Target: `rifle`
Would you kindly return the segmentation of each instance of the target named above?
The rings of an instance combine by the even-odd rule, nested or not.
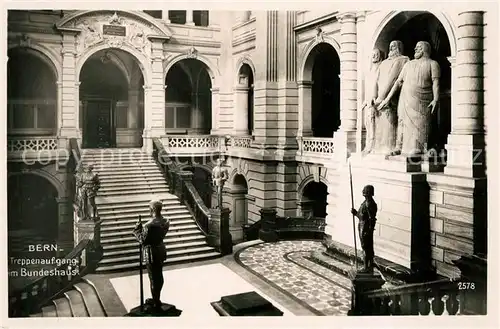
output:
[[[144,310],[144,297],[143,276],[143,246],[141,241],[139,238],[139,270],[140,290],[140,309],[142,313]],[[140,234],[142,235],[142,224],[141,215],[139,215],[139,226],[141,230]]]
[[[356,270],[358,269],[358,265],[357,250],[356,231],[355,226],[355,218],[354,214],[352,214],[353,232],[354,242],[355,262],[355,266]],[[351,165],[349,160],[348,159],[349,169],[350,180],[351,200],[351,208],[354,208],[353,186],[352,178]]]

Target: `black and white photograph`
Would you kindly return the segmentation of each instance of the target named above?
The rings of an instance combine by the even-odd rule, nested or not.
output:
[[[489,240],[498,240],[497,202],[489,201],[497,189],[498,113],[498,4],[446,3],[439,9],[356,6],[304,2],[301,6],[245,10],[245,2],[201,10],[186,2],[186,10],[162,1],[146,10],[100,8],[98,3],[89,3],[85,9],[57,8],[56,4],[35,9],[17,8],[11,1],[5,10],[5,175],[6,286],[8,290],[8,318],[44,318],[171,317],[214,321],[223,317],[379,316],[440,317],[499,316],[486,296],[497,293],[488,270],[498,250],[489,248]]]

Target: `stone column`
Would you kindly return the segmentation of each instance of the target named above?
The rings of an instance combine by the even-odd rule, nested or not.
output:
[[[165,134],[165,92],[164,79],[163,56],[163,44],[166,40],[160,37],[150,37],[152,47],[151,62],[151,80],[146,83],[144,100],[145,116],[145,125],[143,139],[144,137],[143,148],[148,152],[152,152],[153,148],[152,142],[152,138],[160,137]]]
[[[446,147],[448,158],[445,174],[469,177],[480,177],[484,175],[484,124],[483,120],[484,98],[484,81],[483,67],[484,63],[483,54],[484,50],[483,41],[483,12],[461,12],[458,16],[458,37],[456,62],[453,71],[453,78],[452,109],[452,127]]]
[[[355,152],[355,141],[357,110],[357,37],[356,18],[355,13],[344,13],[338,18],[341,25],[341,52],[340,56],[341,62],[341,100],[340,109],[341,125],[339,131],[334,134],[337,142],[339,152],[336,153],[340,158],[344,158],[351,152]]]
[[[299,106],[298,129],[297,136],[305,137],[313,135],[312,130],[312,89],[313,81],[297,81],[298,87],[299,102]]]
[[[357,46],[357,99],[360,101],[357,105],[356,130],[356,151],[357,153],[361,152],[363,147],[362,143],[363,137],[363,110],[361,107],[362,102],[364,98],[364,67],[365,61],[364,48],[364,44],[358,41]],[[356,19],[357,17],[357,35],[361,38],[365,35],[364,30],[366,17],[366,13],[364,11],[357,14]]]
[[[162,10],[162,18],[165,23],[169,24],[171,23],[169,17],[169,10]]]
[[[234,135],[248,135],[252,133],[248,131],[248,94],[249,88],[244,85],[239,85],[234,88],[235,98],[235,105],[233,125],[234,129]]]
[[[79,127],[78,123],[79,113],[79,84],[76,80],[76,59],[75,36],[76,32],[69,33],[63,33],[62,40],[63,47],[62,52],[62,76],[60,81],[61,83],[61,101],[62,105],[61,112],[61,118],[59,130],[59,136],[69,138],[79,138]]]
[[[210,134],[214,135],[218,135],[220,127],[218,119],[219,117],[219,102],[220,98],[219,89],[218,87],[213,87],[210,89],[212,94],[211,121],[211,130]]]
[[[196,24],[193,21],[193,10],[186,10],[186,25],[193,26]]]
[[[133,89],[129,89],[128,94],[128,101],[127,122],[127,127],[129,128],[133,128],[137,129],[139,127],[138,122],[139,124],[139,90]]]
[[[62,117],[63,113],[62,108],[62,80],[61,82],[60,80],[56,82],[57,88],[57,129],[58,135],[61,130],[62,126]],[[68,141],[65,137],[58,136],[58,148],[64,149],[67,148],[68,142]]]
[[[70,252],[73,248],[73,224],[72,220],[73,216],[72,203],[70,198],[66,197],[57,197],[56,201],[58,205],[58,234],[57,243],[60,251],[63,256]]]

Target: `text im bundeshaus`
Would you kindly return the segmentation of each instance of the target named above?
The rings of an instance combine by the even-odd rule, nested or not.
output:
[[[27,277],[60,276],[73,276],[78,275],[79,270],[78,265],[78,260],[74,258],[70,259],[52,257],[50,258],[20,258],[10,257],[9,262],[11,268],[9,271],[9,276],[18,277],[16,276]],[[37,266],[43,266],[41,268]]]

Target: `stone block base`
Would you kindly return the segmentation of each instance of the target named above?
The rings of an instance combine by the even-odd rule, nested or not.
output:
[[[129,313],[124,316],[133,317],[176,317],[181,315],[182,311],[177,309],[173,304],[162,303],[161,308],[156,308],[154,307],[151,299],[147,299],[145,303],[142,310],[140,305],[131,309]]]
[[[271,303],[257,293],[255,292],[247,292],[239,294],[226,296],[222,297],[220,301],[211,303],[212,307],[222,316],[282,316],[283,312],[277,308]]]

